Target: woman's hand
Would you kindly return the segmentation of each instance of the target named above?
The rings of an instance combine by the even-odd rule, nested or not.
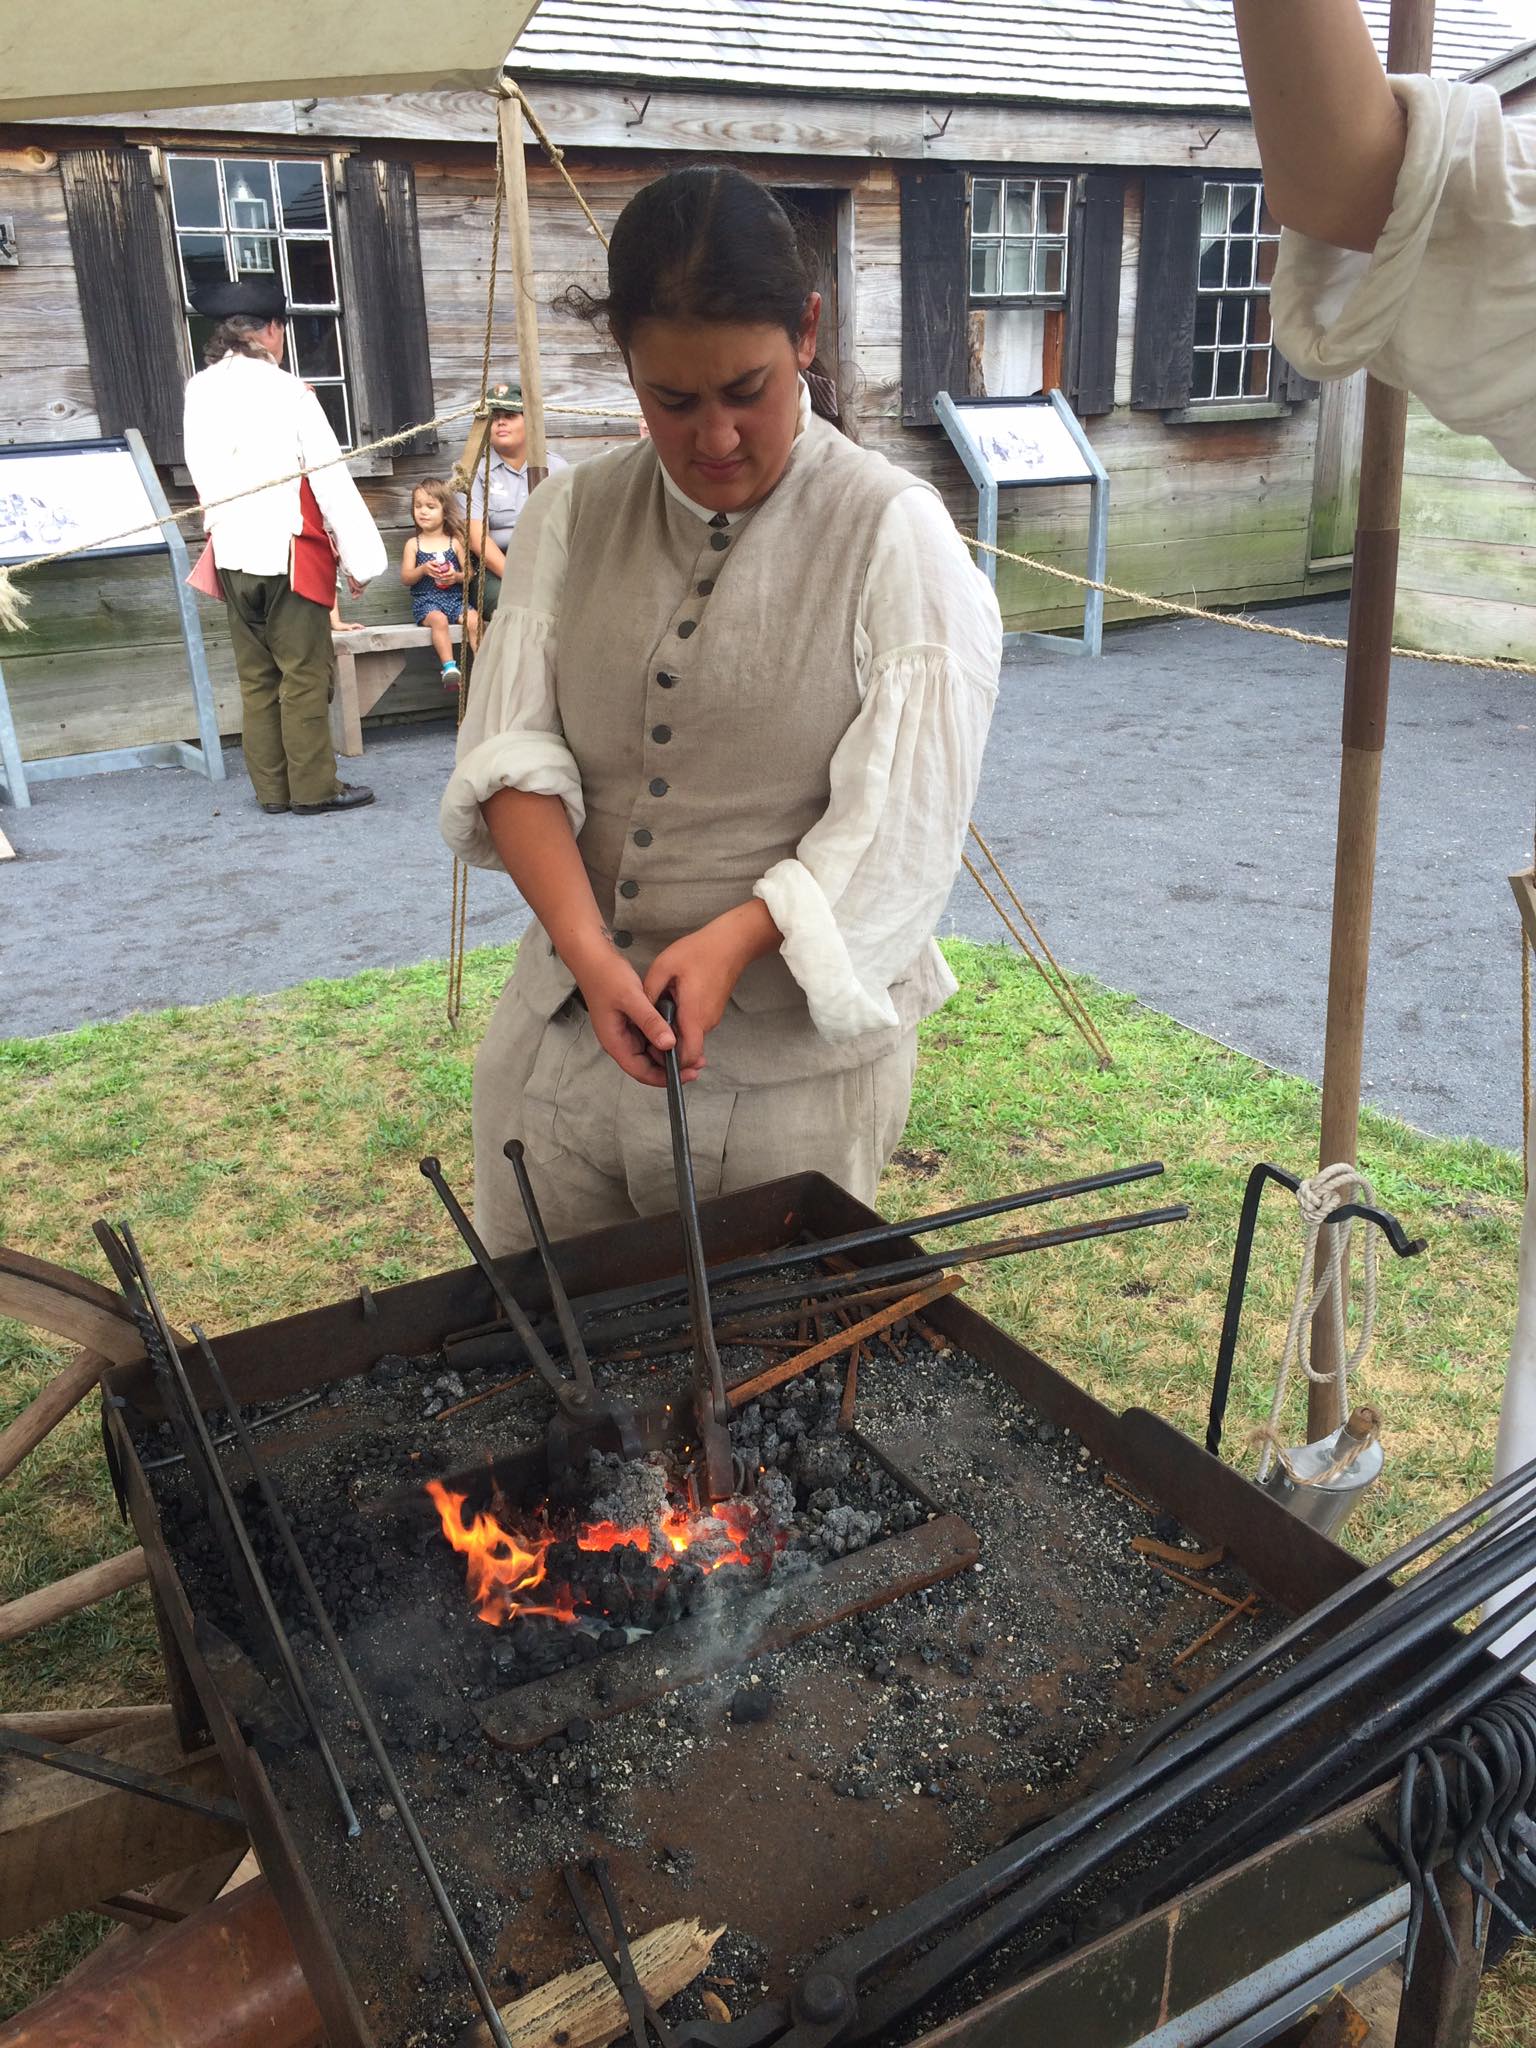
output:
[[[661,1056],[677,1041],[647,995],[636,972],[605,936],[566,964],[575,975],[599,1044],[626,1074],[647,1086],[665,1087]]]
[[[655,1002],[670,988],[677,1004],[677,1027],[680,1073],[685,1082],[695,1079],[705,1066],[704,1045],[707,1034],[717,1027],[743,970],[754,960],[778,949],[783,939],[764,904],[754,898],[672,944],[659,954],[644,979],[644,994]]]

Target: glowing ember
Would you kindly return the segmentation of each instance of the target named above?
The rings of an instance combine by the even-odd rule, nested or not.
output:
[[[541,1519],[534,1527],[505,1527],[493,1512],[478,1512],[466,1523],[463,1512],[468,1495],[451,1492],[435,1479],[425,1487],[438,1512],[445,1539],[467,1559],[467,1586],[479,1618],[495,1626],[526,1617],[545,1617],[569,1624],[578,1620],[578,1597],[568,1584],[547,1584],[549,1553],[561,1538]],[[603,1553],[630,1548],[645,1555],[656,1573],[670,1572],[685,1555],[701,1574],[711,1574],[727,1566],[749,1566],[753,1561],[747,1547],[755,1512],[747,1501],[722,1502],[712,1512],[693,1515],[681,1507],[669,1506],[654,1525],[623,1526],[606,1518],[577,1526],[571,1538],[580,1552]]]

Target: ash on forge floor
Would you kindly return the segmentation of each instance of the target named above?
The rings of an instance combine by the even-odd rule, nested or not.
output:
[[[727,1930],[705,1980],[738,2014],[833,1940],[902,1904],[1067,1802],[1096,1778],[1141,1727],[1281,1623],[1270,1610],[1239,1622],[1178,1669],[1171,1661],[1227,1611],[1130,1549],[1135,1535],[1194,1543],[1110,1487],[1090,1454],[971,1357],[910,1338],[866,1350],[858,1377],[859,1432],[982,1539],[975,1569],[707,1681],[669,1692],[667,1627],[613,1655],[649,1661],[657,1691],[649,1705],[603,1720],[580,1719],[530,1753],[497,1748],[482,1731],[509,1680],[549,1667],[536,1639],[473,1618],[461,1559],[411,1503],[430,1477],[469,1471],[541,1438],[549,1405],[541,1387],[522,1386],[451,1416],[441,1411],[500,1376],[489,1370],[443,1387],[443,1360],[389,1361],[327,1395],[328,1405],[264,1434],[269,1463],[484,1971],[506,1997],[589,1958],[573,1921],[559,1866],[589,1853],[608,1855],[632,1931],[690,1914]],[[469,1994],[318,1640],[304,1630],[283,1569],[270,1571],[365,1828],[348,1844],[308,1748],[268,1752],[268,1770],[382,2048],[447,2043],[473,2010]],[[807,1573],[852,1530],[896,1529],[927,1514],[869,1458],[837,1455],[841,1361],[738,1417],[765,1465],[796,1482],[788,1545],[762,1593],[739,1583],[722,1614],[767,1597],[783,1564]],[[168,1537],[195,1603],[241,1638],[204,1525],[175,1466],[155,1475]],[[664,1398],[687,1363],[599,1370],[600,1381],[643,1402]],[[557,1657],[605,1657],[603,1641],[556,1626]],[[728,1380],[784,1355],[736,1347],[723,1354]],[[1205,1576],[1229,1595],[1250,1591],[1240,1572],[1226,1565]],[[668,2011],[697,2010],[697,1986]],[[260,1504],[243,1501],[261,1543]]]

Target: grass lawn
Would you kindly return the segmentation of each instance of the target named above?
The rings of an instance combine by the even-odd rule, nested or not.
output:
[[[470,955],[460,1030],[443,1022],[444,972],[438,964],[147,1016],[38,1041],[0,1041],[0,1127],[7,1133],[0,1242],[110,1280],[89,1229],[98,1215],[132,1220],[173,1322],[231,1328],[462,1263],[462,1254],[416,1163],[433,1150],[460,1191],[468,1188],[470,1067],[486,1014],[510,967],[508,948]],[[1146,1405],[1200,1437],[1244,1176],[1260,1157],[1303,1172],[1315,1163],[1317,1092],[1088,983],[1081,986],[1117,1062],[1102,1074],[1035,976],[1005,950],[954,943],[947,948],[962,990],[926,1030],[911,1124],[881,1196],[886,1214],[910,1213],[1141,1159],[1165,1159],[1167,1179],[1073,1205],[1085,1216],[1181,1198],[1194,1210],[1189,1223],[984,1269],[968,1298],[1112,1406]],[[1430,1244],[1425,1258],[1383,1264],[1377,1355],[1357,1388],[1383,1410],[1388,1459],[1384,1480],[1349,1530],[1351,1544],[1377,1556],[1480,1487],[1491,1471],[1499,1392],[1514,1313],[1521,1184],[1517,1158],[1473,1141],[1435,1141],[1368,1113],[1360,1150],[1381,1201]],[[0,1492],[0,1601],[123,1548],[90,1407],[63,1424]],[[160,1694],[158,1662],[146,1596],[135,1590],[23,1641],[0,1657],[0,1709],[147,1701]],[[1236,1458],[1267,1408],[1301,1248],[1295,1206],[1273,1191],[1263,1212],[1228,1423],[1227,1454]],[[29,2000],[99,1923],[83,1920],[0,1950],[0,2014]],[[1531,2048],[1536,1977],[1528,1946],[1488,1987],[1477,2039],[1481,2048]],[[63,1355],[31,1334],[0,1322],[0,1425],[42,1388]]]

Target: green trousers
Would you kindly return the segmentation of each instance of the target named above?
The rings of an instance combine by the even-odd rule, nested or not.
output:
[[[327,608],[293,592],[287,575],[260,576],[241,571],[220,570],[243,705],[242,749],[255,795],[261,804],[319,803],[333,795],[339,787],[327,710],[335,680],[335,659]]]

